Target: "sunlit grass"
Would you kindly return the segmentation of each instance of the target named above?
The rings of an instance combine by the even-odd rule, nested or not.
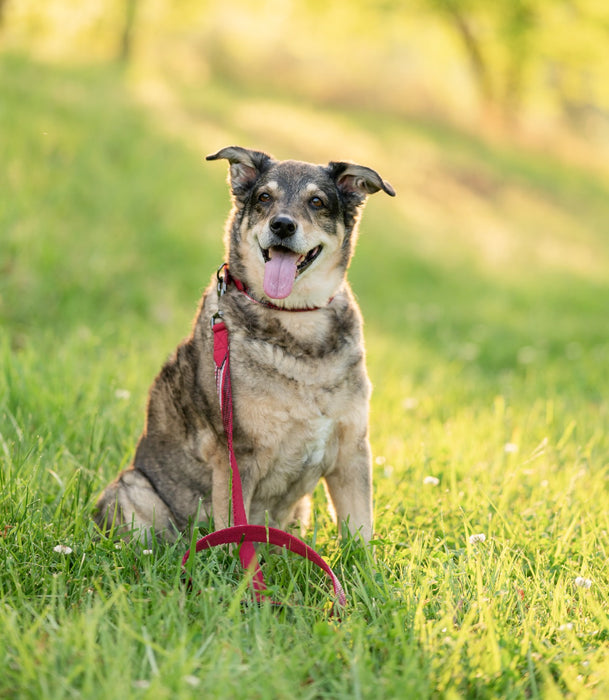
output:
[[[299,124],[295,132],[263,133],[253,117],[237,125],[225,120],[248,109],[231,87],[212,89],[209,109],[186,94],[173,94],[176,119],[168,136],[165,114],[137,107],[115,74],[97,69],[58,70],[4,56],[1,65],[0,147],[3,157],[0,192],[0,655],[0,695],[24,697],[307,697],[601,697],[609,691],[607,600],[609,455],[607,281],[575,264],[571,252],[594,243],[599,261],[606,260],[609,200],[603,201],[604,184],[585,171],[573,171],[575,199],[563,174],[529,153],[504,153],[459,135],[381,119],[323,111],[318,115],[332,135],[343,131],[347,139],[310,154],[299,132],[306,130],[310,111],[281,103],[275,113]],[[236,560],[226,551],[197,556],[192,593],[183,584],[178,566],[186,544],[144,552],[96,538],[88,515],[95,495],[130,458],[142,424],[147,387],[163,360],[188,329],[199,295],[222,256],[221,232],[228,205],[224,170],[203,164],[201,155],[215,149],[194,126],[208,124],[280,155],[329,160],[353,142],[353,157],[379,169],[399,189],[399,199],[374,197],[365,213],[358,250],[350,274],[365,316],[369,368],[374,385],[371,432],[375,462],[376,562],[349,543],[339,546],[318,490],[315,524],[307,538],[330,562],[345,584],[350,604],[341,622],[327,617],[327,584],[304,564],[287,556],[263,554],[273,596],[291,603],[285,610],[240,606],[242,578]],[[493,208],[473,183],[458,190],[520,236],[547,206],[561,221],[559,264],[517,250],[505,266],[481,257],[458,203],[436,218],[444,202],[433,197],[434,181],[418,182],[406,156],[411,143],[445,179],[460,158],[473,173],[501,172],[507,190],[528,194]],[[409,199],[430,215],[423,231],[398,201]]]

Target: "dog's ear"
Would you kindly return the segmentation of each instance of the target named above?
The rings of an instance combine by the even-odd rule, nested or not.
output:
[[[272,161],[271,157],[265,153],[236,146],[230,146],[222,149],[216,153],[207,156],[205,160],[210,160],[227,159],[230,164],[230,181],[233,192],[237,195],[247,190],[270,165]]]
[[[375,193],[381,190],[391,196],[395,196],[395,192],[392,186],[388,182],[383,180],[377,172],[367,167],[352,163],[342,162],[331,162],[328,166],[329,175],[334,179],[339,190],[347,195],[355,195],[363,200],[367,195]]]

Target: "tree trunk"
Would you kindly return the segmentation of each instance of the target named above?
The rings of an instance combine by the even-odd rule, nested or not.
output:
[[[5,22],[5,13],[7,5],[7,0],[0,0],[0,30],[4,28]]]
[[[446,6],[446,10],[453,27],[457,33],[462,43],[469,60],[475,81],[485,106],[489,107],[494,102],[494,93],[487,64],[478,41],[467,19],[459,10],[455,3],[450,2]]]
[[[131,57],[133,44],[133,38],[138,0],[125,0],[125,8],[124,21],[120,41],[120,45],[118,59],[121,64],[126,64]]]

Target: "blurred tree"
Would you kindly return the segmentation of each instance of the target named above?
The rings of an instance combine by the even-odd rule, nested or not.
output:
[[[443,111],[471,122],[481,115],[511,126],[517,120],[524,124],[539,123],[539,117],[560,120],[572,126],[609,134],[609,48],[609,3],[605,0],[341,0],[264,0],[258,4],[247,0],[106,0],[103,4],[96,0],[0,0],[0,25],[4,19],[4,36],[15,46],[34,47],[38,52],[82,58],[158,64],[168,70],[168,60],[178,75],[214,76],[328,102],[369,105],[402,113]]]
[[[494,92],[490,69],[480,35],[480,24],[475,12],[479,9],[477,0],[471,0],[464,2],[457,0],[429,0],[430,6],[446,19],[451,27],[455,32],[461,43],[470,64],[474,80],[484,103],[488,105],[492,104],[494,100]]]
[[[8,2],[8,0],[0,0],[0,29],[2,29],[4,25],[5,21],[5,13]]]
[[[534,57],[532,48],[534,44],[535,35],[537,27],[537,13],[544,0],[515,0],[511,2],[504,0],[500,4],[502,12],[499,31],[500,37],[504,37],[507,53],[507,59],[502,98],[504,114],[511,120],[518,115],[525,90],[526,74],[530,67]]]
[[[132,51],[133,37],[136,20],[138,0],[124,0],[125,2],[122,28],[118,58],[120,63],[125,64],[129,61]]]
[[[484,109],[511,121],[517,116],[526,86],[526,74],[529,69],[533,56],[531,49],[534,42],[537,25],[537,15],[546,0],[496,0],[491,3],[480,0],[423,0],[430,10],[445,21],[457,37],[469,62],[473,79],[477,89]]]

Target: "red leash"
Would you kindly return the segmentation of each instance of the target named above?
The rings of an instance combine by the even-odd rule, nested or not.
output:
[[[195,553],[223,544],[240,544],[239,555],[242,566],[246,570],[251,568],[254,572],[252,582],[256,600],[260,602],[267,597],[261,594],[266,589],[260,567],[257,561],[254,543],[266,543],[282,547],[303,557],[320,567],[332,581],[336,602],[342,607],[347,603],[342,585],[328,564],[313,549],[291,534],[275,528],[248,524],[243,498],[240,474],[233,446],[233,415],[232,390],[230,372],[230,351],[228,330],[221,318],[221,312],[217,312],[212,318],[212,326],[214,337],[214,346],[213,350],[216,384],[225,434],[227,439],[229,458],[232,475],[232,486],[231,490],[233,526],[216,531],[198,540],[195,547]],[[218,271],[218,295],[222,297],[231,279],[228,273],[228,267],[225,263]],[[252,301],[259,302],[244,291],[243,283],[235,281],[235,286]],[[181,560],[184,567],[190,555],[190,548]],[[225,274],[221,278],[222,270]],[[299,309],[303,311],[313,309]]]

